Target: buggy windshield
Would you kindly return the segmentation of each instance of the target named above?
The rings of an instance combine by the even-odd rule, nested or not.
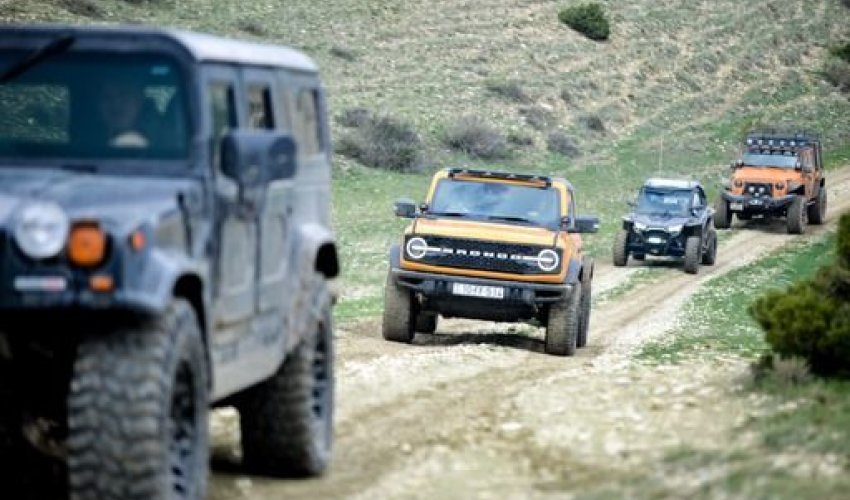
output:
[[[641,191],[638,198],[635,213],[649,215],[674,216],[687,216],[689,213],[690,205],[693,195],[692,191],[686,190],[660,189],[644,187]]]
[[[484,181],[474,181],[450,179],[442,179],[438,184],[429,209],[430,214],[510,222],[527,223],[549,227],[557,227],[560,223],[560,209],[558,191],[552,188]]]
[[[187,157],[189,137],[185,90],[177,65],[167,56],[150,54],[72,53],[68,52],[47,59],[0,86],[0,157],[20,159],[182,159]],[[5,70],[27,56],[26,52],[6,51],[0,53],[0,72]]]
[[[769,154],[745,153],[742,158],[743,165],[756,166],[782,167],[785,168],[794,168],[799,160],[796,154],[791,154],[789,151],[789,154]]]

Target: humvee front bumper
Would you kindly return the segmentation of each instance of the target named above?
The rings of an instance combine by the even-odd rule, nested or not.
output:
[[[391,272],[396,284],[411,290],[419,302],[420,310],[439,313],[447,317],[459,317],[497,321],[519,321],[534,318],[550,304],[560,301],[571,294],[574,288],[573,284],[545,284],[487,279],[422,272],[393,268]]]
[[[722,192],[723,199],[729,202],[729,208],[730,212],[738,212],[761,213],[781,211],[787,208],[793,200],[796,195],[788,195],[780,197],[762,196],[757,197],[748,194],[742,195],[735,195],[728,192]]]

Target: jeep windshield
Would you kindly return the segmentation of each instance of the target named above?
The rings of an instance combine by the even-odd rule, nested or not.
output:
[[[185,87],[176,63],[167,56],[151,54],[80,53],[65,52],[42,60],[0,85],[0,160],[6,164],[29,160],[57,160],[71,164],[116,159],[154,160],[180,160],[188,157],[189,133]],[[29,55],[28,51],[5,51],[0,54],[0,72],[13,68]]]
[[[635,210],[635,214],[665,216],[669,217],[676,216],[689,216],[690,203],[693,195],[691,190],[660,189],[656,188],[643,188],[640,193]]]
[[[742,161],[743,165],[752,166],[783,167],[781,168],[794,168],[797,164],[799,160],[797,154],[780,155],[782,154],[767,154],[745,153],[742,157]]]
[[[557,227],[560,222],[560,213],[558,191],[554,189],[527,185],[482,181],[444,179],[439,181],[428,211],[430,215],[537,225],[548,227]]]

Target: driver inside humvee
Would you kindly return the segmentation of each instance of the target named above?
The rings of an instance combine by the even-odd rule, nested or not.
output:
[[[110,147],[123,148],[149,148],[149,140],[142,131],[140,122],[145,101],[144,91],[140,85],[128,80],[111,80],[104,83],[100,91],[98,109],[105,128],[107,142]]]

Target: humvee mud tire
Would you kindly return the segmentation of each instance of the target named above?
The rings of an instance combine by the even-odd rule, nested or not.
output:
[[[237,406],[239,411],[244,465],[249,472],[276,477],[310,477],[322,474],[328,466],[332,447],[332,426],[334,399],[332,323],[330,299],[323,285],[314,295],[313,302],[310,306],[315,312],[304,327],[311,329],[286,358],[276,373],[268,379],[239,396]]]
[[[435,332],[438,324],[438,315],[433,313],[420,313],[416,315],[415,322],[415,331],[418,332],[431,334]]]
[[[729,202],[719,195],[715,203],[714,227],[718,229],[727,229],[731,226],[732,214],[729,210]]]
[[[571,356],[575,354],[581,319],[581,286],[577,284],[570,295],[558,302],[551,305],[548,312],[547,328],[545,338],[545,353],[561,356]]]
[[[415,335],[415,320],[412,301],[412,295],[410,291],[397,285],[394,281],[390,271],[386,281],[384,293],[384,306],[382,326],[383,339],[397,342],[410,343]]]
[[[697,274],[701,257],[701,238],[698,236],[691,236],[687,238],[685,246],[684,267],[685,272],[691,274]]]
[[[815,203],[808,206],[808,221],[812,224],[819,225],[825,222],[827,206],[827,193],[825,188],[821,187],[817,198],[816,199]]]
[[[205,497],[208,463],[208,390],[206,358],[196,315],[188,302],[176,298],[164,315],[137,326],[90,336],[79,345],[68,396],[68,450],[69,496],[73,499],[149,499],[168,500],[176,498],[196,499]]]
[[[806,214],[805,198],[800,195],[796,195],[790,205],[787,211],[787,229],[789,234],[802,234],[805,232],[806,222]]]
[[[702,264],[711,266],[715,264],[716,259],[717,249],[717,234],[714,229],[710,229],[707,236],[708,240],[707,247],[705,251],[702,256]]]
[[[629,254],[627,249],[629,232],[622,228],[616,235],[613,247],[613,265],[620,267],[625,266],[627,263]]]

